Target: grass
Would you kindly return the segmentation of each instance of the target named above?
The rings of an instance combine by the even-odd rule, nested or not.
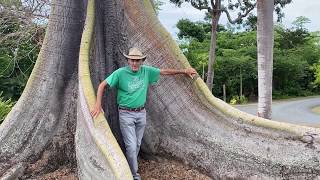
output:
[[[317,114],[320,114],[320,106],[315,106],[317,107],[314,107],[310,110],[313,112]]]

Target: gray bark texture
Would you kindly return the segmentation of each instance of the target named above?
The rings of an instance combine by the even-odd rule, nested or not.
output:
[[[78,83],[77,76],[77,72],[79,50],[84,17],[85,12],[82,4],[75,0],[67,1],[62,1],[56,0],[53,5],[49,23],[45,39],[35,67],[26,88],[18,102],[0,127],[0,177],[10,171],[15,172],[24,178],[34,178],[47,172],[51,172],[64,166],[76,171],[76,162],[74,146],[74,139],[77,102]],[[35,165],[39,169],[32,169]]]
[[[210,49],[209,53],[208,70],[207,79],[206,83],[210,91],[211,89],[211,92],[213,87],[214,81],[214,66],[216,61],[216,57],[217,39],[217,32],[218,24],[221,14],[221,12],[219,11],[217,12],[213,12],[215,13],[211,14],[213,18],[212,17],[211,24],[212,26],[211,30]],[[220,1],[216,3],[219,8],[221,7],[221,1]]]
[[[96,0],[94,34],[90,51],[90,84],[86,83],[85,78],[89,73],[83,73],[81,58],[86,55],[81,53],[88,41],[82,36],[79,63],[79,77],[76,76],[84,9],[74,1],[57,2],[53,3],[53,13],[50,23],[57,23],[48,28],[47,40],[33,73],[35,80],[31,80],[23,96],[0,128],[0,178],[11,172],[12,177],[37,177],[37,173],[43,173],[53,162],[44,163],[43,167],[28,174],[28,163],[38,162],[47,154],[53,158],[63,157],[55,167],[70,166],[78,172],[79,179],[129,179],[127,163],[122,163],[124,157],[111,142],[113,138],[109,130],[99,118],[93,123],[90,113],[93,98],[88,95],[89,86],[94,87],[115,69],[126,64],[126,60],[122,55],[129,47],[137,46],[147,55],[146,64],[164,68],[184,68],[189,66],[181,51],[160,23],[154,13],[151,3],[147,0]],[[205,84],[200,78],[193,79],[181,75],[161,77],[160,82],[149,89],[147,107],[147,126],[142,145],[142,153],[152,156],[161,156],[177,160],[200,170],[215,179],[313,179],[320,178],[320,150],[319,129],[269,121],[239,111],[212,96]],[[115,137],[121,146],[121,136],[118,128],[115,92],[108,90],[104,103],[105,115]],[[57,30],[50,31],[53,26]],[[89,29],[84,28],[84,34]]]
[[[273,55],[273,48],[274,44],[273,31],[273,20],[274,0],[261,0],[257,2],[257,12],[258,16],[257,23],[257,49],[258,55],[257,53],[258,61],[258,116],[268,119],[271,119],[272,109],[272,89]]]
[[[228,109],[221,110],[211,105],[202,92],[194,86],[195,82],[183,76],[177,77],[162,77],[159,83],[150,89],[149,100],[147,104],[148,118],[146,133],[144,137],[143,152],[163,156],[174,157],[189,165],[199,168],[214,178],[271,179],[311,179],[320,176],[320,163],[319,142],[314,142],[307,144],[299,140],[297,136],[282,131],[259,127],[246,123],[240,117],[233,117],[224,112]],[[183,64],[179,62],[180,51],[173,49],[170,43],[171,40],[162,28],[158,20],[152,18],[148,12],[146,4],[142,5],[140,1],[125,1],[125,16],[128,20],[128,45],[133,46],[139,46],[148,55],[146,63],[163,68],[183,68]],[[229,109],[235,111],[231,106],[224,106]]]

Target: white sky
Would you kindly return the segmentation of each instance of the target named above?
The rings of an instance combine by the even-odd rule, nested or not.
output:
[[[282,19],[282,23],[287,27],[291,27],[292,22],[299,16],[304,16],[310,19],[311,23],[305,25],[311,32],[320,30],[320,0],[293,0],[291,4],[286,5],[283,11],[285,13],[285,17]],[[193,21],[203,20],[205,11],[200,11],[194,8],[187,3],[182,4],[181,8],[176,7],[175,5],[169,2],[169,0],[160,0],[165,3],[161,8],[158,16],[161,22],[170,33],[175,37],[178,31],[176,24],[178,20],[183,18],[187,18]],[[226,24],[227,20],[224,12],[220,19],[219,24]],[[276,14],[275,17],[276,19]]]

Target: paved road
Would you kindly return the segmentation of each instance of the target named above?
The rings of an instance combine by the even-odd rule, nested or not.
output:
[[[273,102],[272,109],[272,119],[276,121],[287,122],[298,124],[315,126],[320,127],[320,115],[313,112],[311,110],[313,107],[320,106],[320,96],[313,96],[315,97],[301,98],[293,99],[289,100],[277,101]],[[254,104],[242,105],[236,105],[235,107],[243,111],[256,115],[257,109],[257,105],[255,102]]]

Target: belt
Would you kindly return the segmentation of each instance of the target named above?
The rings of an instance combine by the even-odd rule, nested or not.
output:
[[[120,111],[121,110],[125,110],[129,111],[138,112],[145,109],[145,107],[144,106],[136,108],[132,108],[124,107],[119,106]]]

